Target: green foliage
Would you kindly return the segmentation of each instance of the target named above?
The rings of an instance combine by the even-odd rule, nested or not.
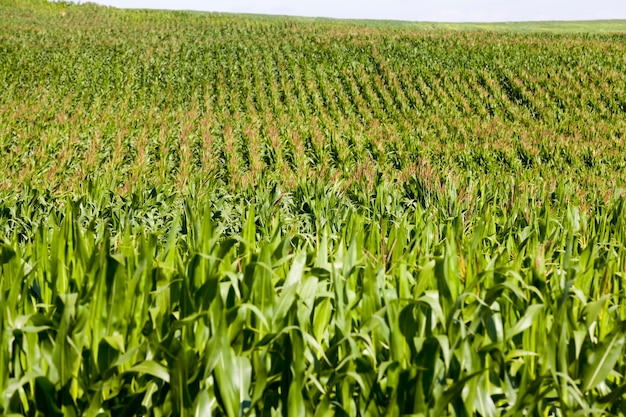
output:
[[[626,199],[622,190],[626,173],[623,34],[560,34],[432,30],[418,27],[167,12],[131,11],[34,1],[0,3],[0,258],[0,415],[56,416],[283,415],[624,415],[626,322]]]

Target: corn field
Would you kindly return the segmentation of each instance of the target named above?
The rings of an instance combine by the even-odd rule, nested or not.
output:
[[[35,0],[0,0],[0,416],[53,416],[553,416],[626,415],[626,83],[625,32],[543,33],[398,24],[200,13],[127,10]]]

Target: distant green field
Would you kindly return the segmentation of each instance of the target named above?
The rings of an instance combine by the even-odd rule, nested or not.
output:
[[[234,15],[246,18],[292,20],[303,23],[339,24],[381,28],[415,30],[482,31],[491,31],[521,33],[590,34],[626,34],[626,20],[565,21],[557,21],[478,23],[411,22],[407,21],[373,20],[361,19],[357,20],[321,18],[298,17],[255,15],[240,15]],[[193,13],[204,14],[201,12],[189,12]]]
[[[438,30],[461,31],[498,31],[527,33],[600,34],[626,34],[626,20],[617,20],[561,21],[496,22],[477,23],[435,22],[387,20],[352,19],[338,19],[319,17],[305,17],[274,15],[242,14],[193,11],[189,10],[181,12],[201,16],[228,16],[235,18],[274,21],[290,21],[302,23],[350,25],[365,27],[416,30]]]
[[[554,33],[605,34],[613,33],[618,34],[622,34],[626,33],[626,20],[599,20],[597,21],[549,21],[527,22],[489,23],[469,23],[457,24],[453,23],[445,24],[433,24],[433,28],[437,29],[460,30],[477,30],[517,32],[530,33],[544,33],[542,32]]]
[[[354,21],[118,9],[32,0],[0,2],[0,415],[53,416],[157,416],[444,415],[517,416],[626,415],[626,71],[624,22],[449,24]]]

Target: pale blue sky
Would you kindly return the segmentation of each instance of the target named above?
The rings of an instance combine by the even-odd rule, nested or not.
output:
[[[626,0],[594,0],[590,1],[570,0],[529,0],[523,1],[501,0],[363,0],[270,0],[264,1],[250,0],[89,0],[95,3],[126,8],[148,8],[270,14],[348,18],[387,19],[423,21],[505,21],[626,19]]]

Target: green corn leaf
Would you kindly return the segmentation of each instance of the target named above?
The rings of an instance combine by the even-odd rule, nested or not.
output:
[[[216,348],[215,354],[217,358],[214,369],[215,378],[225,413],[230,417],[238,417],[241,413],[243,408],[250,403],[250,395],[249,391],[252,378],[252,366],[250,361],[247,357],[236,356],[232,349],[228,344],[225,335],[221,329],[217,337],[220,343]]]
[[[35,378],[34,382],[35,402],[37,410],[46,416],[58,417],[62,417],[63,414],[57,403],[57,393],[53,384],[46,378],[44,376]]]
[[[0,265],[7,264],[12,258],[16,256],[16,252],[15,251],[10,245],[6,244],[2,244],[1,246],[0,244]]]
[[[584,366],[582,376],[582,390],[585,392],[595,388],[608,377],[609,374],[613,371],[615,366],[619,359],[623,357],[626,340],[626,336],[623,332],[623,325],[604,338],[588,355],[587,362]]]
[[[301,390],[302,388],[297,382],[293,381],[289,387],[287,410],[287,415],[292,416],[305,416],[306,414],[305,406],[304,401]]]
[[[212,401],[207,391],[203,390],[197,395],[196,400],[194,415],[194,417],[212,417],[213,413]]]
[[[128,373],[138,373],[147,374],[155,377],[167,383],[171,382],[170,381],[170,376],[168,370],[163,365],[151,360],[147,360],[133,366],[125,372]]]
[[[469,381],[483,373],[483,370],[470,374],[456,381],[447,389],[443,393],[437,400],[435,406],[432,411],[431,415],[436,416],[443,415],[447,410],[449,405],[455,402],[459,397],[459,395]]]
[[[544,304],[534,304],[529,306],[524,314],[506,333],[506,339],[509,340],[516,335],[523,332],[532,326],[537,316],[542,312],[544,308]]]
[[[301,281],[304,275],[304,270],[306,259],[306,253],[301,250],[295,257],[288,275],[285,281],[281,292],[276,303],[276,307],[272,321],[274,331],[278,331],[278,327],[282,322],[292,305],[296,302],[298,295],[297,291],[300,286]]]

